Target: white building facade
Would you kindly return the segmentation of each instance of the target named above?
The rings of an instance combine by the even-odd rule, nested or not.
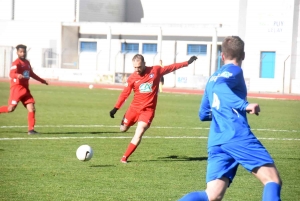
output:
[[[165,65],[188,60],[193,54],[200,58],[192,65],[165,76],[165,87],[182,87],[203,89],[208,78],[216,69],[222,66],[222,62],[220,58],[221,44],[224,37],[231,35],[239,35],[245,42],[246,57],[242,67],[248,90],[254,92],[284,93],[300,94],[300,65],[299,0],[227,0],[213,0],[209,1],[197,0],[174,1],[170,0],[66,0],[62,1],[30,0],[0,0],[0,77],[8,77],[11,62],[16,58],[14,47],[18,44],[25,44],[28,48],[28,58],[37,74],[48,79],[68,81],[108,83],[122,83],[133,70],[131,60],[135,53],[144,54],[147,66],[158,65],[161,59]]]

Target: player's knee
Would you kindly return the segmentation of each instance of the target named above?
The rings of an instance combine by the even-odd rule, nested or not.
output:
[[[130,128],[122,125],[120,126],[120,130],[121,132],[125,132]]]
[[[9,105],[7,109],[9,113],[14,111],[16,107],[17,106],[11,105]]]
[[[208,185],[206,191],[208,197],[210,201],[221,201],[223,198],[226,191],[227,185],[228,187],[228,183],[229,182],[225,183],[221,186],[219,184],[219,186],[215,184],[216,185]],[[217,188],[215,187],[218,186]]]
[[[281,187],[282,185],[282,181],[279,175],[276,175],[275,178],[271,179],[274,180],[272,181],[280,185]]]
[[[209,200],[212,201],[221,201],[222,200],[224,195],[222,194],[212,193],[211,195],[211,192],[208,196]]]
[[[35,112],[36,110],[33,104],[30,104],[26,106],[29,113],[30,112]]]

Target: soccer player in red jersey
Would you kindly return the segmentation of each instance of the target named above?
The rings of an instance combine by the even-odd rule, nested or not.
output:
[[[21,101],[28,111],[28,135],[39,134],[34,130],[35,120],[35,106],[34,108],[35,101],[29,90],[29,81],[30,77],[31,77],[40,82],[44,84],[48,85],[47,81],[41,78],[34,73],[28,60],[26,60],[26,45],[18,45],[16,48],[18,57],[12,64],[9,75],[11,80],[10,85],[10,95],[8,103],[8,106],[0,106],[0,113],[9,113],[14,111],[17,106],[18,102]]]
[[[155,114],[155,111],[157,102],[157,98],[159,87],[159,83],[162,76],[169,73],[181,68],[187,66],[197,59],[197,56],[192,56],[187,62],[177,63],[163,67],[159,66],[146,67],[145,64],[144,58],[141,54],[137,54],[133,57],[132,61],[134,69],[134,73],[129,76],[125,87],[119,97],[114,107],[110,112],[111,119],[113,118],[118,109],[122,106],[125,101],[130,94],[133,89],[134,93],[134,98],[125,114],[121,123],[120,130],[121,132],[125,132],[132,126],[137,122],[137,127],[134,135],[126,151],[121,159],[121,163],[127,163],[127,160],[129,157],[135,150],[141,141],[142,137],[145,132],[150,126]]]

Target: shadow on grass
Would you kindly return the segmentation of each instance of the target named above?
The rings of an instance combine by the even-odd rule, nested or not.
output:
[[[107,167],[115,167],[115,165],[91,165],[90,167],[96,168]]]
[[[99,132],[101,131],[97,132],[98,131],[94,132],[88,131],[84,132],[80,131],[76,132],[73,131],[69,132],[61,132],[57,131],[59,132],[41,132],[41,134],[119,134],[122,132]]]
[[[191,157],[185,156],[169,155],[171,156],[162,157],[158,157],[157,160],[143,160],[146,161],[170,161],[168,162],[175,161],[204,161],[208,159],[207,157]]]

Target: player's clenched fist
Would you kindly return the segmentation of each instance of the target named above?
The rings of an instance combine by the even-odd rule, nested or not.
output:
[[[250,114],[256,114],[258,117],[260,110],[259,104],[255,103],[251,103],[246,107],[246,111]]]
[[[118,109],[114,107],[110,112],[110,117],[113,118],[114,118],[114,116]]]
[[[192,56],[188,61],[188,64],[190,64],[198,58],[196,56]]]

